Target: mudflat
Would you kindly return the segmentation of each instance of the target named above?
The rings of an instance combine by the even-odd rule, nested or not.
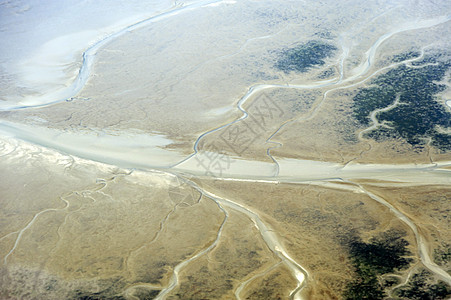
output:
[[[90,15],[101,8],[93,4],[68,3],[65,9],[50,3],[45,13],[28,0],[13,6],[3,2],[0,38],[11,39],[11,48],[0,53],[0,173],[0,299],[368,299],[448,299],[451,294],[451,256],[450,229],[451,192],[450,83],[451,55],[449,48],[451,4],[424,1],[392,3],[273,1],[210,1],[112,5],[110,11],[97,21]],[[20,39],[29,40],[30,50],[16,45]],[[49,17],[38,26],[34,24],[38,15]],[[51,27],[66,21],[69,30]],[[76,40],[72,50],[64,44]]]

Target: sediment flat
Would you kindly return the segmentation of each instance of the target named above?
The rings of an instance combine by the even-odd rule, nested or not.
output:
[[[145,10],[131,4],[122,12],[68,32],[54,32],[46,43],[36,36],[36,51],[26,56],[0,55],[1,73],[0,130],[0,299],[362,299],[370,295],[375,299],[417,299],[419,294],[432,299],[446,299],[451,295],[450,224],[451,197],[450,86],[451,54],[449,48],[451,5],[419,1],[413,3],[312,3],[277,1],[204,1],[151,4]],[[38,12],[36,7],[22,3],[15,8],[1,4],[10,23],[5,30],[20,30],[24,16]],[[81,45],[57,50],[72,35]],[[32,29],[31,20],[23,34],[39,33],[46,25]]]

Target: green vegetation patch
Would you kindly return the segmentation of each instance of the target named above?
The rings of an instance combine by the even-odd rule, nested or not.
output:
[[[280,57],[276,63],[274,67],[286,73],[293,72],[299,72],[303,73],[309,70],[313,67],[325,65],[324,59],[332,55],[337,49],[335,46],[321,41],[312,40],[304,44],[301,44],[294,47],[282,50],[279,55]]]
[[[432,274],[430,272],[423,269],[422,271],[413,275],[408,284],[394,291],[397,298],[413,300],[433,300],[450,299],[447,297],[451,296],[451,288],[441,281],[434,283],[428,282],[428,278],[432,278]]]
[[[439,265],[443,265],[448,263],[451,262],[451,244],[443,242],[440,248],[434,250],[434,259]]]
[[[344,294],[344,299],[383,299],[385,295],[383,288],[378,279],[378,276],[406,267],[410,264],[411,259],[404,257],[410,254],[407,248],[408,242],[403,238],[404,234],[398,231],[391,230],[381,234],[379,237],[371,239],[368,243],[360,240],[359,238],[353,237],[348,240],[346,246],[349,250],[350,256],[356,272],[356,278],[348,284],[347,288]]]
[[[336,74],[336,72],[335,68],[331,67],[332,68],[329,68],[324,71],[318,75],[318,78],[322,79],[326,79],[330,78]]]
[[[379,113],[377,117],[380,123],[384,121],[392,127],[388,130],[381,127],[378,134],[372,133],[371,137],[377,139],[390,138],[398,136],[403,138],[412,145],[424,144],[426,139],[431,137],[434,146],[445,151],[451,150],[451,135],[437,132],[437,127],[451,128],[451,114],[444,105],[436,100],[436,95],[444,90],[445,86],[436,82],[442,80],[451,66],[451,61],[439,61],[431,57],[423,59],[429,64],[415,68],[401,65],[380,76],[371,82],[372,86],[360,90],[353,98],[354,117],[363,125],[370,126],[370,113],[375,110],[384,108],[394,103],[397,96],[399,96],[399,105],[388,111]],[[410,53],[405,56],[410,57]]]
[[[410,52],[406,52],[396,55],[394,55],[392,59],[392,62],[400,62],[411,59],[415,58],[420,57],[421,53],[418,51],[408,51]]]

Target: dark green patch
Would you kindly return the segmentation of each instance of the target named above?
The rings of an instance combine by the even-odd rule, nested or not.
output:
[[[143,288],[139,288],[134,291],[133,296],[136,297],[141,300],[149,300],[154,299],[157,297],[160,292],[160,290],[151,290]]]
[[[126,299],[122,296],[111,295],[107,293],[92,293],[79,291],[75,291],[75,296],[70,299],[83,300],[124,300]]]
[[[400,62],[407,60],[419,57],[421,54],[420,52],[416,51],[410,51],[408,52],[403,53],[393,56],[393,58],[391,59],[393,63]]]
[[[346,241],[346,246],[348,247],[352,262],[355,268],[356,274],[356,279],[349,283],[344,294],[344,299],[383,299],[384,295],[383,287],[378,280],[378,276],[383,274],[390,273],[397,269],[401,269],[409,265],[411,259],[404,257],[410,254],[407,248],[408,242],[402,238],[403,233],[393,230],[381,234],[379,237],[371,239],[368,243],[362,241],[355,236],[350,238]]]
[[[357,273],[357,278],[348,285],[346,290],[344,294],[344,299],[360,300],[361,299],[383,299],[385,294],[382,288],[377,279],[376,273],[368,266],[358,266],[356,273]]]
[[[451,150],[451,139],[450,135],[436,132],[436,125],[446,128],[451,127],[451,115],[442,104],[435,100],[435,96],[444,90],[446,86],[436,83],[444,77],[451,65],[451,61],[446,62],[437,62],[437,65],[429,65],[418,68],[410,68],[404,65],[391,70],[372,81],[372,87],[361,89],[353,98],[353,105],[354,115],[361,125],[370,126],[370,115],[372,111],[386,107],[392,104],[398,95],[401,104],[389,111],[379,113],[377,117],[379,122],[386,121],[393,129],[387,130],[380,128],[378,134],[372,133],[371,137],[377,139],[400,137],[406,140],[409,144],[414,145],[424,144],[426,139],[431,137],[433,145],[444,151]]]
[[[335,75],[336,73],[336,72],[335,68],[331,67],[332,68],[329,68],[324,71],[318,75],[318,78],[322,79],[326,79],[331,77]]]
[[[451,262],[451,245],[447,243],[443,243],[441,247],[439,249],[435,249],[434,252],[434,261],[441,265],[444,264]]]
[[[441,60],[447,60],[447,58],[444,58],[445,54],[443,53],[437,53],[434,55],[427,55],[422,58],[422,59],[412,62],[411,64],[415,66],[420,66],[425,64],[434,63],[432,64],[439,63],[440,63]]]
[[[434,138],[431,144],[436,147],[444,151],[451,151],[451,137],[449,134],[441,133],[435,133],[434,136]]]
[[[319,36],[317,37],[324,39],[331,40],[336,37],[335,36],[335,35],[329,31],[321,31],[316,33],[315,32],[315,36]]]
[[[395,295],[399,298],[403,299],[416,300],[436,300],[447,299],[451,294],[451,288],[443,282],[434,283],[428,282],[428,278],[430,278],[432,274],[426,270],[422,270],[422,271],[413,275],[411,279],[407,285],[395,290]]]
[[[390,128],[382,127],[381,127],[377,129],[379,130],[374,130],[369,132],[365,134],[366,137],[379,141],[387,138],[392,139],[396,139],[400,138],[398,132]]]
[[[391,287],[392,287],[401,283],[401,282],[400,278],[393,276],[386,276],[381,280],[381,284],[384,288]]]
[[[318,66],[324,65],[324,59],[332,55],[332,54],[337,48],[330,44],[319,41],[310,41],[306,43],[296,46],[292,48],[282,50],[279,60],[275,63],[275,67],[283,72],[288,73],[293,71],[302,73],[307,71],[313,67]]]
[[[389,231],[376,238],[371,239],[368,244],[358,240],[351,242],[350,247],[351,256],[355,265],[362,266],[368,266],[378,274],[384,274],[392,272],[396,269],[400,269],[408,265],[411,261],[411,259],[403,257],[411,253],[407,250],[408,242],[402,238],[402,234],[397,231]]]
[[[120,295],[122,290],[125,286],[123,281],[119,278],[108,280],[102,280],[98,281],[98,287],[101,291],[95,292],[88,291],[81,289],[75,289],[67,299],[86,300],[125,300],[125,298]]]

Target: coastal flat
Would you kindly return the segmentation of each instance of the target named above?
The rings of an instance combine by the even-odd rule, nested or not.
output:
[[[0,53],[0,249],[0,299],[368,299],[448,299],[451,294],[450,172],[451,168],[451,54],[449,47],[451,5],[426,1],[377,2],[232,1],[204,0],[188,2],[113,5],[100,20],[91,20],[93,13],[103,9],[92,3],[69,3],[65,10],[54,3],[44,12],[27,0],[12,6],[2,2],[1,36],[12,39],[11,48]],[[28,40],[30,49],[17,46],[19,39]],[[38,15],[47,16],[40,26],[33,25]],[[74,23],[65,31],[56,21]]]

